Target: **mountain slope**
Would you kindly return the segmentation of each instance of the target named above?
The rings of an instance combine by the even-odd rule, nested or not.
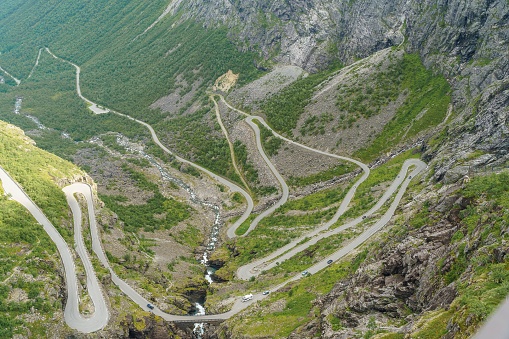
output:
[[[241,113],[221,101],[217,112],[232,137],[242,173],[237,173],[210,97],[221,95],[240,109],[264,117],[277,132],[317,149],[354,156],[372,164],[373,176],[361,188],[340,223],[362,215],[392,181],[396,164],[408,157],[421,157],[429,166],[397,212],[390,229],[359,250],[358,254],[306,280],[279,291],[272,299],[222,325],[213,336],[250,337],[371,337],[384,329],[392,334],[378,334],[379,338],[422,337],[462,337],[472,334],[506,292],[506,196],[506,175],[498,174],[508,164],[509,62],[509,4],[506,0],[460,1],[427,0],[423,2],[375,0],[221,0],[91,1],[78,4],[53,0],[6,0],[0,11],[0,66],[22,82],[19,86],[4,72],[5,84],[0,84],[0,117],[25,129],[40,145],[83,166],[92,172],[107,205],[114,207],[132,236],[115,226],[108,245],[116,265],[169,310],[190,313],[196,298],[207,296],[207,310],[223,310],[229,298],[247,289],[263,289],[323,258],[359,232],[360,228],[320,243],[263,275],[256,281],[245,282],[234,279],[235,267],[289,242],[291,238],[326,222],[358,171],[301,151],[262,128],[262,143],[271,161],[290,184],[290,201],[262,222],[254,237],[223,241],[214,258],[222,284],[207,286],[194,259],[202,256],[210,211],[192,211],[194,218],[171,230],[154,230],[166,216],[154,202],[164,193],[188,200],[186,189],[167,183],[138,149],[202,195],[218,204],[228,223],[236,219],[243,202],[205,176],[158,150],[140,126],[114,114],[93,115],[75,93],[75,68],[45,52],[43,46],[82,67],[81,84],[86,98],[152,124],[164,143],[176,153],[240,184],[244,175],[257,203],[256,214],[279,199],[278,187],[254,146],[254,138]],[[241,75],[231,94],[212,90],[215,79],[230,70]],[[151,239],[171,243],[186,254],[152,258]],[[136,318],[153,325],[144,314],[137,314],[122,326],[142,336]],[[486,302],[478,300],[477,289],[490,295]],[[282,327],[266,329],[264,323],[280,321]],[[290,65],[289,76],[276,71]],[[104,217],[113,228],[117,219]],[[167,289],[179,296],[170,299]],[[13,104],[22,108],[14,115]],[[278,236],[267,241],[270,232]],[[182,276],[186,282],[174,285]]]
[[[0,288],[1,298],[0,309],[2,326],[0,332],[2,337],[11,337],[15,334],[24,334],[31,333],[35,336],[47,336],[51,333],[60,333],[64,306],[62,297],[65,293],[64,273],[56,247],[44,230],[31,216],[25,208],[5,195],[0,185],[0,234],[2,266],[0,277]],[[70,163],[37,148],[33,143],[19,128],[0,121],[0,166],[10,173],[24,188],[57,227],[65,239],[72,239],[71,223],[66,206],[65,197],[60,189],[63,184],[83,177],[84,173]]]

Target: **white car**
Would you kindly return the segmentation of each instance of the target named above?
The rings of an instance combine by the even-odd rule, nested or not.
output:
[[[241,300],[242,302],[246,302],[253,299],[253,295],[252,294],[248,294],[248,295],[243,296]]]

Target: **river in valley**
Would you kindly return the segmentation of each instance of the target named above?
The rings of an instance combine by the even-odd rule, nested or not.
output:
[[[142,156],[149,161],[151,165],[158,169],[164,181],[172,182],[186,191],[189,195],[189,200],[194,203],[210,209],[214,214],[214,221],[210,231],[208,243],[200,261],[205,268],[205,278],[209,284],[213,283],[212,275],[216,270],[212,267],[208,266],[208,256],[215,248],[218,240],[220,228],[223,225],[220,213],[220,208],[215,204],[199,199],[191,187],[181,180],[170,175],[166,169],[162,166],[150,155],[145,152],[140,148],[131,143],[125,136],[118,134],[116,142],[128,151],[132,153],[136,153]],[[204,305],[206,298],[203,298],[195,303],[195,311],[190,314],[192,315],[206,315]],[[193,331],[197,339],[201,339],[204,333],[204,323],[195,323]]]

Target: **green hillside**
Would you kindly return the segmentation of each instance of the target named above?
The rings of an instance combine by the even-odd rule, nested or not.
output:
[[[205,307],[207,316],[226,312],[245,294],[254,294],[254,300],[204,328],[206,338],[412,338],[471,337],[509,291],[509,176],[507,172],[507,83],[502,32],[509,18],[507,3],[494,2],[482,10],[476,2],[461,7],[458,0],[436,7],[397,1],[393,3],[346,1],[93,0],[87,1],[32,0],[2,0],[0,12],[0,164],[36,202],[67,241],[75,259],[81,313],[85,316],[96,311],[88,295],[89,282],[75,251],[71,215],[62,188],[72,182],[92,181],[102,249],[115,273],[145,299],[142,305],[115,280],[92,252],[91,230],[84,230],[83,239],[107,302],[110,317],[107,326],[92,333],[78,333],[62,318],[67,296],[63,268],[53,242],[23,207],[8,198],[0,185],[0,338],[88,337],[177,338],[200,337],[190,324],[165,321],[154,314],[191,315]],[[245,188],[245,194],[201,170],[200,166]],[[280,250],[285,250],[248,271],[245,266]],[[496,46],[488,40],[486,30],[497,32]],[[179,9],[161,17],[170,4]],[[284,248],[293,241],[299,252]],[[261,133],[250,122],[254,115]],[[493,52],[482,57],[477,49]],[[96,103],[105,110],[93,112]],[[347,252],[340,260],[338,250]]]
[[[140,117],[149,114],[148,106],[157,99],[176,89],[176,76],[180,74],[189,85],[199,78],[204,87],[211,85],[212,81],[229,69],[241,74],[241,81],[245,82],[255,77],[258,72],[254,67],[252,54],[241,54],[228,39],[224,28],[204,29],[201,24],[190,21],[180,22],[178,16],[168,16],[145,34],[138,37],[163,11],[168,2],[160,0],[145,2],[140,0],[127,2],[96,1],[78,4],[69,2],[49,1],[7,1],[15,10],[9,15],[3,18],[0,10],[0,64],[18,78],[25,80],[33,66],[40,47],[50,47],[54,53],[83,67],[83,89],[85,95],[98,102]]]
[[[40,48],[49,47],[53,53],[82,67],[81,82],[83,94],[93,101],[151,123],[157,131],[167,131],[169,126],[200,124],[201,118],[210,106],[204,99],[206,88],[212,85],[215,79],[230,69],[235,73],[240,73],[240,84],[256,78],[260,72],[254,66],[254,54],[239,52],[234,44],[228,40],[226,28],[205,29],[194,21],[179,21],[180,15],[166,17],[145,34],[140,35],[164,11],[167,1],[145,2],[141,1],[121,2],[95,1],[80,4],[54,1],[9,1],[0,11],[0,66],[22,81],[21,87],[2,86],[5,95],[0,96],[0,110],[2,118],[23,127],[32,127],[33,123],[11,115],[15,95],[26,95],[24,107],[49,127],[69,133],[74,140],[79,141],[107,130],[111,130],[139,136],[145,133],[142,128],[112,116],[92,117],[78,97],[74,94],[74,67],[52,58],[43,51],[39,65],[31,78],[27,78],[34,65]],[[210,145],[204,143],[202,137],[188,140],[184,145],[174,141],[190,135],[186,134],[166,141],[186,158],[196,158],[197,162],[235,180],[231,166],[221,155],[228,154],[228,145],[214,136]],[[158,99],[176,90],[182,96],[190,91],[191,97],[179,111],[165,113],[148,107]],[[68,143],[46,133],[38,141],[44,147],[68,158],[71,151]],[[194,103],[205,108],[190,119],[178,116]],[[209,135],[213,134],[213,129],[202,124],[199,128]],[[211,155],[216,161],[210,162]]]
[[[63,279],[60,258],[51,239],[24,207],[6,197],[0,187],[0,282],[0,337],[5,338],[17,333],[24,334],[30,333],[35,336],[45,337],[52,327],[60,324],[62,316],[63,299],[56,294],[63,285]],[[65,238],[72,241],[71,222],[65,197],[59,185],[75,176],[82,176],[83,172],[72,164],[34,146],[32,141],[24,135],[20,129],[0,121],[0,164],[25,190],[44,212]],[[22,316],[33,308],[37,322],[30,321]]]

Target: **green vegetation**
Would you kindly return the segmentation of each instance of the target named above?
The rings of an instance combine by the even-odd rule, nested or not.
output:
[[[506,230],[509,219],[509,172],[476,177],[455,193],[463,198],[464,206],[454,205],[450,215],[459,217],[457,224],[458,230],[452,235],[449,250],[438,262],[436,281],[442,281],[444,286],[454,283],[457,295],[450,307],[425,313],[418,321],[410,338],[437,338],[450,334],[449,328],[458,328],[455,337],[469,337],[476,333],[480,325],[493,312],[509,293],[509,263],[508,258],[497,256],[509,237]],[[391,230],[391,238],[407,235],[410,230],[406,225],[397,234]],[[428,213],[429,224],[434,224],[444,216]],[[423,212],[419,212],[418,219],[422,218]],[[429,209],[424,202],[423,210]],[[392,338],[392,334],[381,337]]]
[[[262,124],[257,121],[255,123],[259,126],[260,132],[261,143],[266,154],[270,156],[277,154],[279,149],[283,144],[283,140],[273,135],[273,133]]]
[[[257,215],[256,214],[252,214],[235,230],[235,234],[238,236],[240,236],[246,233],[250,226],[251,222],[255,219]]]
[[[137,171],[128,165],[127,164],[123,164],[121,168],[126,172],[127,172],[132,180],[134,180],[136,186],[141,189],[144,190],[156,192],[158,189],[158,185],[148,180],[146,176],[142,173]]]
[[[230,69],[240,74],[239,85],[252,80],[260,75],[253,62],[255,54],[238,52],[237,48],[227,37],[227,27],[219,27],[206,29],[199,23],[181,20],[181,15],[169,15],[145,34],[140,35],[161,14],[168,4],[163,0],[156,0],[149,3],[138,0],[127,4],[94,2],[77,5],[37,0],[29,4],[11,0],[7,0],[1,7],[18,9],[0,18],[2,29],[0,63],[23,81],[20,87],[6,86],[0,98],[1,117],[24,128],[33,128],[33,123],[22,117],[14,117],[12,113],[15,95],[24,95],[23,111],[36,116],[43,124],[60,132],[68,132],[74,141],[86,140],[92,136],[111,131],[121,132],[131,138],[147,136],[147,131],[136,123],[112,114],[94,115],[87,109],[85,103],[75,95],[75,69],[71,65],[55,59],[43,50],[39,65],[30,79],[26,78],[34,64],[39,48],[49,46],[54,53],[81,66],[81,88],[86,97],[103,105],[139,118],[152,124],[160,135],[171,135],[170,144],[178,149],[177,153],[182,154],[215,172],[237,181],[235,174],[223,153],[228,148],[222,137],[213,133],[214,127],[202,119],[208,112],[207,100],[203,100],[206,88],[218,77]],[[174,92],[188,94],[192,99],[181,104],[179,112],[165,113],[148,107],[158,99]],[[68,140],[62,139],[59,133],[44,131],[42,137],[46,148],[70,159],[79,147],[72,148]],[[192,106],[190,117],[178,116]],[[40,13],[48,13],[44,20],[40,21]]]
[[[383,152],[404,140],[410,139],[422,131],[438,124],[445,118],[450,99],[450,87],[444,76],[434,75],[432,71],[425,68],[417,54],[404,54],[401,64],[393,65],[385,76],[394,82],[393,86],[385,86],[390,89],[397,85],[400,90],[405,91],[406,99],[392,120],[386,125],[381,133],[373,140],[369,146],[356,152],[355,155],[365,161],[373,160]],[[387,95],[394,97],[395,93],[388,93]]]
[[[318,224],[323,223],[330,219],[336,211],[335,207],[320,211],[315,211],[299,215],[290,216],[276,212],[272,215],[262,219],[256,228],[250,233],[249,237],[245,237],[234,240],[240,253],[234,260],[240,264],[244,264],[267,254],[285,245],[293,239],[297,237],[307,230]]]
[[[2,314],[0,331],[0,335],[3,337],[11,337],[16,332],[20,332],[16,328],[25,325],[25,322],[19,319],[16,319],[16,316],[23,315],[31,312],[31,309],[46,316],[50,316],[55,307],[55,306],[46,301],[43,297],[39,296],[40,291],[42,291],[44,285],[42,282],[34,283],[26,283],[20,280],[10,284],[12,286],[0,285],[0,314]],[[22,302],[10,302],[8,296],[9,296],[10,288],[19,288],[21,287],[28,295],[29,300]],[[42,327],[40,327],[36,330],[46,333]]]
[[[12,111],[14,106],[15,96],[23,96],[22,113],[36,117],[48,129],[42,130],[35,134],[34,139],[40,147],[59,155],[67,159],[71,159],[73,155],[81,148],[94,146],[75,143],[86,140],[96,135],[106,133],[110,131],[117,131],[131,138],[147,136],[147,131],[139,124],[118,116],[110,114],[95,115],[87,108],[85,103],[78,97],[75,91],[75,69],[70,65],[52,58],[48,53],[44,52],[41,56],[37,70],[29,80],[23,83],[13,91],[0,96],[0,118],[26,129],[35,129],[32,121],[24,116],[14,115]],[[70,139],[63,138],[61,133],[66,133]],[[105,135],[106,139],[114,137]]]
[[[55,182],[64,178],[69,178],[76,174],[83,174],[80,170],[70,163],[55,156],[39,149],[32,144],[29,139],[23,135],[21,130],[8,126],[5,122],[0,122],[0,164],[23,188],[35,203],[40,207],[51,222],[56,226],[65,238],[70,237],[70,231],[66,228],[60,227],[63,220],[67,220],[68,216],[68,211],[66,199],[64,194]]]
[[[453,312],[449,311],[446,312],[442,311],[432,312],[424,316],[422,320],[419,323],[416,332],[412,334],[411,338],[426,339],[431,339],[440,338],[447,334],[447,326],[451,316]]]
[[[251,261],[275,250],[285,245],[289,242],[314,226],[327,221],[336,213],[337,205],[343,198],[347,190],[344,186],[338,186],[314,193],[296,200],[291,200],[276,210],[273,215],[267,217],[261,220],[257,227],[246,237],[239,238],[230,241],[225,245],[230,252],[234,247],[240,252],[235,254],[231,253],[231,261],[232,265],[241,265]],[[251,215],[236,231],[236,235],[241,235],[246,232],[255,215]],[[323,251],[327,252],[333,245],[327,242],[324,242],[319,244],[319,251]],[[289,212],[297,212],[297,215],[289,216]],[[341,242],[343,239],[335,239]]]
[[[327,316],[327,320],[331,325],[331,327],[333,331],[337,331],[341,329],[343,327],[339,318],[332,314],[330,314]]]
[[[357,217],[374,206],[385,190],[385,184],[387,184],[395,179],[400,171],[404,161],[410,158],[419,158],[420,154],[415,152],[414,150],[408,150],[391,159],[384,164],[370,171],[370,176],[358,187],[355,195],[350,204],[350,208],[341,216],[333,228],[339,226],[347,219]],[[377,188],[383,190],[379,192],[378,196],[373,193]]]
[[[100,137],[103,143],[103,145],[121,154],[125,154],[127,153],[126,149],[117,142],[117,135],[115,134],[107,133],[109,134],[101,135],[101,137]],[[135,161],[134,159],[129,159],[130,162]],[[148,160],[144,159],[147,163],[148,163]]]
[[[54,323],[53,316],[61,311],[61,300],[56,300],[48,288],[59,288],[60,280],[55,273],[61,264],[54,244],[46,233],[24,207],[7,197],[0,185],[0,259],[1,263],[0,268],[0,337],[9,338],[15,334],[32,335],[47,337],[48,324]],[[24,189],[28,194],[41,208],[53,224],[68,241],[72,244],[72,232],[63,225],[70,223],[65,196],[56,182],[82,173],[72,164],[33,146],[30,140],[23,135],[21,130],[0,121],[0,164]],[[30,275],[35,279],[29,282],[18,278],[14,271],[17,267],[22,268],[24,274]],[[42,320],[34,323],[27,321],[21,315],[28,314],[33,310]],[[25,298],[18,300],[12,297],[10,293],[14,289],[21,290]]]
[[[261,307],[234,319],[229,320],[229,328],[236,333],[243,333],[250,336],[254,335],[275,338],[286,338],[293,331],[303,324],[319,317],[319,313],[316,308],[312,305],[311,301],[324,294],[329,292],[338,281],[355,272],[366,257],[366,253],[364,250],[350,261],[352,262],[345,261],[332,265],[327,269],[315,274],[302,279],[298,282],[289,285],[289,288],[285,288],[285,292],[278,292],[274,293],[268,298],[260,302]],[[283,310],[270,313],[264,311],[272,305],[283,302]],[[266,326],[271,323],[279,326]]]
[[[334,119],[333,115],[329,113],[325,113],[318,115],[313,115],[306,119],[303,124],[299,131],[303,136],[310,135],[316,135],[320,134],[321,135],[325,134],[325,129]]]
[[[387,334],[382,334],[376,337],[378,339],[403,339],[405,338],[405,334],[399,333],[385,333]]]
[[[452,265],[448,268],[440,267],[437,271],[437,280],[443,279],[444,286],[454,282],[457,290],[457,296],[449,308],[426,313],[417,322],[410,338],[438,338],[448,334],[451,326],[458,329],[457,337],[469,337],[475,333],[479,326],[509,293],[509,260],[498,255],[509,237],[506,231],[509,218],[509,172],[476,177],[456,194],[460,194],[468,206],[454,206],[451,214],[459,216],[459,228],[451,240],[452,252],[445,254],[445,258],[452,258]],[[334,264],[328,269],[294,283],[283,292],[274,293],[268,298],[261,302],[261,307],[230,321],[229,328],[245,335],[259,335],[276,338],[284,338],[316,317],[320,317],[319,312],[309,301],[326,292],[338,281],[347,277],[355,272],[361,263],[375,251],[379,251],[383,245],[373,244],[371,249],[365,249],[352,263],[344,262]],[[438,221],[436,213],[429,212],[430,202],[425,201],[416,217],[417,221],[410,219],[411,227],[405,224],[400,234],[396,236],[393,229],[386,237],[399,238],[402,234],[407,235],[413,230]],[[379,338],[398,339],[406,335],[398,333],[382,333],[374,317],[369,320],[367,330],[358,336],[365,338]],[[309,258],[317,256],[316,247],[308,248],[309,253],[304,253],[294,262],[283,263],[269,272],[297,271],[301,267],[283,267],[289,265],[295,265],[307,260],[306,265],[310,262]],[[266,285],[267,272],[251,283],[250,290],[262,290]],[[341,319],[333,313],[328,315],[327,319],[334,330],[341,330]],[[383,172],[373,173],[379,178],[385,176],[396,163],[389,164]],[[271,313],[263,311],[282,303],[283,310]],[[400,162],[409,156],[410,152],[395,161]],[[263,326],[268,323],[278,323],[277,327]],[[274,277],[278,282],[282,279]]]
[[[340,67],[336,67],[332,69],[308,76],[296,81],[276,95],[267,100],[261,107],[267,117],[268,122],[274,130],[288,136],[292,136],[292,131],[297,125],[298,120],[304,111],[305,106],[309,103],[317,85],[324,81],[331,73]]]
[[[0,24],[3,28],[2,41],[2,62],[16,77],[24,79],[32,69],[39,47],[50,46],[55,53],[82,66],[85,96],[89,95],[103,104],[107,103],[122,111],[138,112],[139,116],[145,115],[150,104],[170,91],[177,90],[185,91],[197,80],[201,78],[203,88],[229,69],[241,74],[240,83],[245,82],[257,76],[258,72],[252,63],[254,55],[238,52],[236,48],[226,37],[226,27],[204,29],[201,24],[190,21],[182,22],[180,15],[168,16],[144,35],[140,35],[164,10],[168,4],[163,0],[156,0],[149,3],[140,0],[132,1],[127,4],[94,2],[75,6],[71,4],[38,0],[27,4],[14,0],[6,0],[6,7],[13,3],[17,9],[4,18],[0,18]],[[176,77],[180,73],[187,84],[177,84]],[[41,21],[40,13],[50,13]]]
[[[304,177],[290,177],[288,181],[288,185],[300,187],[312,184],[313,183],[326,181],[353,171],[357,167],[349,162],[345,162],[321,172]]]
[[[350,231],[345,231],[345,232],[321,240],[302,251],[291,258],[281,263],[272,269],[267,271],[263,278],[268,278],[280,276],[288,276],[291,274],[297,274],[310,267],[332,253],[336,251],[343,246],[345,241],[353,238],[353,237],[358,235],[358,232]]]
[[[292,210],[297,211],[311,211],[318,210],[331,207],[336,204],[342,201],[348,189],[349,188],[342,185],[338,185],[340,186],[330,188],[316,192],[300,198],[293,200],[289,201],[278,209],[277,209],[275,213],[284,214]]]
[[[84,65],[83,81],[85,93],[101,103],[112,105],[121,111],[128,112],[153,123],[160,121],[161,113],[148,108],[155,100],[174,91],[178,91],[182,94],[192,92],[195,100],[205,95],[205,88],[213,83],[215,79],[230,69],[235,73],[240,73],[239,84],[245,83],[257,77],[259,73],[253,65],[254,54],[238,52],[236,48],[227,38],[227,28],[204,29],[201,24],[189,21],[176,25],[172,30],[167,27],[179,19],[168,17],[163,24],[156,26],[142,38],[132,43],[125,41],[133,36],[124,37],[124,41],[114,42],[119,51],[108,48],[109,53],[105,55],[97,55]],[[176,75],[182,75],[183,83],[176,82]],[[193,84],[198,84],[197,90],[193,91]],[[110,53],[115,53],[114,64]],[[128,67],[117,67],[120,65],[128,65]],[[159,72],[162,68],[166,72]]]
[[[191,248],[196,248],[202,244],[203,244],[204,239],[202,234],[194,227],[193,226],[188,224],[186,228],[182,230],[174,237],[176,241]]]
[[[259,183],[258,176],[258,172],[252,163],[248,161],[247,147],[240,141],[238,140],[233,143],[233,144],[236,157],[243,174],[248,183],[252,185],[255,185]]]
[[[403,78],[397,70],[402,66],[395,63],[394,58],[390,54],[389,59],[392,63],[386,71],[380,71],[374,74],[374,79],[370,78],[371,81],[360,81],[358,80],[351,85],[341,87],[338,92],[339,96],[337,97],[335,105],[341,112],[339,123],[332,131],[350,128],[360,117],[369,118],[380,113],[389,103],[396,101],[401,94]],[[354,78],[359,76],[354,73]]]
[[[169,143],[175,143],[176,147],[186,157],[205,167],[213,172],[228,178],[242,185],[242,181],[236,172],[233,166],[228,143],[221,133],[215,133],[221,129],[216,121],[211,121],[211,117],[216,117],[210,114],[212,107],[209,105],[191,114],[188,114],[164,120],[157,124],[159,129],[166,131],[166,136],[169,132],[170,137],[160,137],[164,142],[166,138]]]
[[[456,250],[451,254],[454,260],[450,270],[444,276],[445,281],[456,281],[466,273],[470,266],[474,271],[469,283],[463,280],[459,280],[459,295],[456,306],[462,310],[461,314],[465,316],[471,315],[476,322],[482,322],[493,311],[509,292],[509,264],[505,258],[502,262],[495,260],[491,253],[500,246],[500,242],[508,238],[505,230],[506,224],[509,220],[509,174],[505,172],[482,177],[475,177],[463,191],[465,198],[470,199],[472,203],[460,213],[462,224],[462,230],[465,235],[463,239],[457,241]],[[475,252],[465,252],[465,246],[474,239],[480,239],[482,246]],[[498,239],[494,242],[488,239]],[[454,318],[460,318],[458,313]],[[479,217],[473,219],[474,215]]]
[[[278,190],[276,187],[272,186],[258,186],[260,187],[256,187],[252,190],[254,191],[256,195],[261,196],[269,196],[278,192]]]
[[[138,205],[134,204],[129,205],[125,203],[127,199],[124,196],[100,195],[101,200],[105,203],[107,207],[117,214],[121,220],[125,223],[125,230],[131,232],[136,232],[140,229],[147,231],[152,231],[160,229],[169,229],[184,220],[190,217],[191,209],[187,204],[177,201],[172,198],[166,198],[160,193],[157,185],[147,179],[143,173],[138,172],[127,165],[123,165],[123,170],[127,172],[139,188],[153,193],[153,196],[147,200],[145,204]]]

